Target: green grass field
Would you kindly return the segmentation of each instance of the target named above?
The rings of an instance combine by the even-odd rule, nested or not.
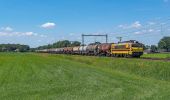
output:
[[[148,58],[170,58],[170,53],[163,53],[165,54],[161,53],[156,53],[154,54],[145,54],[141,57]]]
[[[48,100],[46,99],[55,100],[169,100],[170,96],[170,62],[156,61],[152,61],[136,59],[114,58],[93,57],[79,56],[55,55],[45,54],[23,53],[0,53],[0,100]]]

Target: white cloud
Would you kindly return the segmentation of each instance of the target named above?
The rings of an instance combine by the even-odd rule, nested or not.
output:
[[[168,24],[166,23],[159,23],[162,25]]]
[[[156,29],[156,32],[160,32],[162,31],[158,29],[157,31]]]
[[[153,29],[149,29],[148,32],[153,32],[155,30]]]
[[[55,27],[57,25],[54,23],[48,22],[46,23],[41,25],[41,27],[47,29],[51,29]]]
[[[42,40],[38,40],[38,42],[42,42]]]
[[[157,23],[153,22],[148,22],[148,25],[155,25]]]
[[[131,26],[131,28],[140,28],[142,26],[139,21],[134,22]]]
[[[37,36],[39,34],[32,32],[24,32],[26,33],[22,33],[22,35],[29,36]]]
[[[135,34],[144,34],[142,32],[138,31],[136,32],[133,33]]]
[[[129,29],[129,26],[127,25],[120,25],[117,27],[124,29]]]
[[[41,38],[46,37],[45,35],[36,33],[34,32],[19,32],[13,31],[13,29],[9,27],[2,27],[0,30],[0,34],[1,38],[3,36],[11,36],[9,37],[14,36],[19,36],[17,37],[22,36],[28,36],[26,37],[34,36],[43,37]]]
[[[135,22],[129,25],[125,24],[126,25],[121,25],[117,26],[120,28],[127,29],[137,28],[141,28],[142,26],[142,25],[139,21],[135,21]]]
[[[8,31],[9,32],[14,30],[10,27],[2,27],[1,30],[4,31]]]
[[[71,36],[72,36],[76,35],[73,33],[68,34]]]
[[[166,3],[170,1],[168,0],[162,0]]]
[[[143,30],[134,32],[134,34],[145,34],[149,33],[160,32],[160,30],[149,29],[147,30]]]
[[[32,32],[0,32],[0,36],[37,36],[39,34]]]
[[[48,36],[44,35],[40,35],[40,37],[44,37],[43,38]]]
[[[120,25],[117,27],[121,28],[124,28],[124,25]]]
[[[22,32],[12,31],[14,30],[10,27],[1,27],[0,30],[0,34],[1,38],[3,36],[28,36],[26,37],[35,36],[43,38],[48,36],[41,34],[40,34],[33,32]]]
[[[62,36],[64,37],[61,37],[61,40],[66,40],[66,37]]]

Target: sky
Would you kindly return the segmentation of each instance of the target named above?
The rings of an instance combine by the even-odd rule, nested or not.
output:
[[[0,43],[16,43],[30,45],[31,47],[35,47],[48,44],[53,43],[60,40],[81,41],[81,34],[108,34],[109,38],[109,42],[118,42],[117,37],[123,37],[123,40],[137,40],[145,44],[151,45],[152,44],[157,44],[163,36],[170,36],[170,0],[0,0]],[[104,37],[86,37],[85,43],[96,42],[94,41],[105,42]]]

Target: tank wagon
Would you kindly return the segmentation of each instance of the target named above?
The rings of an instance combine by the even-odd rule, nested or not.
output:
[[[87,46],[80,46],[79,50],[79,54],[84,55],[88,54],[87,53]]]
[[[45,49],[41,50],[36,50],[36,52],[45,53],[49,53],[47,52],[48,50],[49,49]]]
[[[38,50],[35,52],[45,53],[49,53],[64,54],[68,54],[85,55],[101,56],[105,56],[120,57],[141,57],[139,56],[143,55],[143,44],[138,42],[139,41],[131,40],[130,41],[126,41],[117,43],[111,43],[95,44],[91,44],[87,46],[68,47],[62,48],[56,48],[50,49]]]
[[[98,54],[97,50],[98,52],[98,45],[91,45],[87,46],[87,47],[86,51],[88,55],[93,55],[97,56]]]
[[[99,55],[110,56],[111,54],[111,43],[106,43],[98,45],[98,51],[97,51]]]
[[[54,53],[58,54],[62,54],[64,52],[64,48],[56,48],[56,52]]]
[[[76,47],[73,47],[73,52],[71,53],[76,54],[80,54],[80,49],[79,51],[80,47],[80,46]]]
[[[64,50],[64,54],[72,54],[73,52],[73,47],[65,47]]]

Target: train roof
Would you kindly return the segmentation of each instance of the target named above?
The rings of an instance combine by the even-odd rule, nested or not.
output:
[[[133,40],[129,40],[129,41],[117,42],[120,43],[139,43],[139,41]]]

